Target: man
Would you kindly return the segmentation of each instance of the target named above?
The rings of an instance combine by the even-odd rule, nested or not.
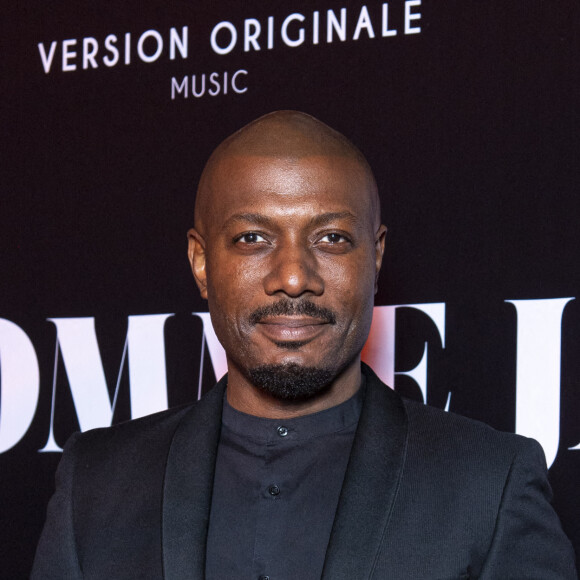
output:
[[[572,550],[549,503],[550,492],[542,450],[536,442],[497,431],[478,423],[400,398],[359,361],[368,334],[385,239],[374,176],[362,155],[346,138],[308,115],[290,111],[268,114],[238,131],[215,150],[202,173],[196,200],[195,228],[189,231],[189,255],[195,280],[209,307],[215,330],[227,354],[228,373],[200,403],[70,438],[57,475],[57,488],[37,553],[33,578],[301,579],[440,579],[444,578],[529,579],[575,578]]]

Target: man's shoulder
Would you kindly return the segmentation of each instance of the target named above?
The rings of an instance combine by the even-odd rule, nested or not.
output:
[[[415,401],[403,398],[409,424],[409,444],[421,454],[429,454],[434,458],[440,458],[444,456],[467,459],[476,463],[484,462],[488,465],[511,465],[517,456],[540,465],[545,465],[544,453],[540,445],[536,440],[509,432],[497,430],[485,423]]]
[[[434,457],[451,456],[477,460],[485,457],[491,462],[511,463],[515,456],[522,453],[531,455],[536,461],[545,462],[542,449],[537,441],[517,434],[497,430],[483,422],[451,412],[442,410],[402,396],[384,384],[367,366],[363,369],[373,389],[387,389],[391,393],[384,400],[390,401],[390,405],[400,406],[404,411],[408,432],[407,442],[411,450],[422,455],[430,455]]]
[[[137,440],[158,440],[171,433],[183,418],[197,403],[191,403],[172,408],[139,418],[118,423],[111,426],[93,429],[77,435],[77,441],[89,446],[108,444],[115,444]]]
[[[449,498],[482,497],[482,489],[488,498],[493,495],[498,501],[508,480],[535,481],[548,499],[552,496],[546,481],[546,464],[543,450],[538,441],[512,433],[500,431],[482,422],[402,397],[380,382],[374,382],[373,388],[383,388],[391,392],[383,399],[399,407],[404,415],[404,480],[413,490],[419,485],[424,485],[424,493],[444,487]]]
[[[425,404],[405,397],[401,397],[406,410],[409,421],[413,428],[421,428],[428,432],[440,433],[445,436],[452,433],[498,441],[520,443],[527,442],[528,438],[508,432],[498,430],[481,421]]]
[[[67,444],[65,451],[72,452],[77,456],[88,457],[97,462],[101,460],[109,462],[116,460],[123,462],[126,456],[134,454],[142,454],[151,457],[155,456],[156,451],[165,452],[180,425],[185,421],[187,422],[199,409],[202,413],[207,409],[220,407],[223,392],[217,385],[213,389],[198,401],[106,427],[94,429],[81,433],[77,433],[72,436]]]

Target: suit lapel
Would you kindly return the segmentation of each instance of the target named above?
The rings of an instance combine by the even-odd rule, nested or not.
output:
[[[407,434],[407,419],[404,406],[399,396],[381,382],[371,370],[363,364],[363,373],[366,378],[366,394],[332,530],[322,576],[323,580],[370,579],[390,517],[396,496],[405,458]]]
[[[220,433],[223,395],[227,380],[225,376],[213,389],[184,416],[174,435],[168,455],[164,484],[162,516],[162,551],[164,575],[165,580],[203,580],[205,572],[206,543],[216,456]]]

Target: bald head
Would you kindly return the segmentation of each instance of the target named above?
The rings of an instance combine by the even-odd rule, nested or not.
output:
[[[211,210],[213,197],[220,194],[213,185],[215,175],[223,166],[224,160],[236,157],[244,158],[259,157],[264,159],[283,160],[290,162],[297,162],[306,158],[328,158],[349,160],[364,175],[365,191],[359,194],[368,196],[368,202],[377,228],[380,223],[380,204],[375,179],[368,163],[360,151],[346,137],[310,115],[296,111],[275,111],[259,118],[246,125],[222,142],[212,153],[202,173],[198,188],[195,209],[195,226],[200,232],[204,230],[206,219]]]

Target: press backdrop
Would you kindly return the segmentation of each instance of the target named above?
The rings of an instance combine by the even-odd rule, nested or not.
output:
[[[580,387],[580,242],[578,186],[580,141],[579,4],[573,0],[445,0],[267,2],[222,0],[218,3],[150,0],[109,2],[27,0],[2,9],[2,93],[0,363],[1,577],[27,577],[64,442],[73,431],[110,424],[196,399],[224,372],[223,354],[212,332],[205,302],[198,297],[186,258],[186,230],[192,225],[195,186],[207,155],[222,139],[247,122],[273,109],[303,109],[347,135],[362,149],[376,173],[389,233],[371,340],[364,354],[385,380],[407,396],[486,422],[497,428],[537,437],[546,452],[557,507],[567,534],[580,546]]]

